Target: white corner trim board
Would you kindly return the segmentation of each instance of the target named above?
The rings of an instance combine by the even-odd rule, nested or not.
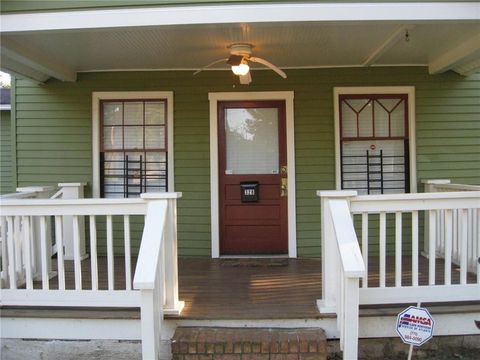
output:
[[[340,148],[340,129],[339,106],[339,95],[346,94],[408,94],[408,126],[409,134],[410,182],[410,192],[413,193],[417,192],[416,156],[416,147],[415,126],[416,122],[415,117],[415,87],[411,86],[376,86],[372,87],[334,87],[334,104],[335,150],[335,167],[336,189],[341,190]]]
[[[174,111],[173,91],[114,91],[112,92],[93,92],[92,95],[92,175],[92,197],[96,198],[100,197],[100,107],[100,101],[112,99],[137,99],[141,100],[150,99],[167,99],[167,139],[168,163],[167,167],[168,175],[168,192],[174,192],[174,121],[173,117]]]
[[[454,20],[477,20],[480,16],[480,8],[477,2],[439,2],[367,3],[303,3],[223,5],[179,6],[89,10],[50,12],[5,14],[0,16],[0,27],[2,33],[33,31],[107,28],[196,24],[242,23],[255,22],[336,21],[431,21]]]
[[[272,92],[231,92],[209,93],[210,111],[210,150],[211,220],[212,257],[216,258],[220,256],[219,216],[218,151],[218,101],[253,100],[284,100],[286,105],[286,124],[288,181],[288,253],[289,257],[297,257],[296,228],[296,216],[295,163],[294,128],[294,91],[274,91]]]

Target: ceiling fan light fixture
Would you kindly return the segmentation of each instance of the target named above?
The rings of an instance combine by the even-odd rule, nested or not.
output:
[[[248,74],[250,68],[246,61],[242,61],[239,65],[232,66],[231,69],[234,74],[239,76],[243,76],[247,74]]]

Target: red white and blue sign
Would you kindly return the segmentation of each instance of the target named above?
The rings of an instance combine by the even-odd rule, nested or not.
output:
[[[411,306],[399,314],[397,318],[396,330],[404,343],[416,346],[421,346],[433,337],[434,321],[432,317],[426,308]]]

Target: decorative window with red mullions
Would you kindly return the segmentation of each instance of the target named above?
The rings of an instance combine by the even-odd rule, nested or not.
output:
[[[167,191],[167,131],[166,127],[167,101],[163,99],[150,99],[148,100],[104,100],[100,101],[101,125],[101,152],[100,156],[101,184],[101,196],[108,198],[119,198],[138,197],[141,193],[150,192],[160,192]]]
[[[407,94],[363,94],[359,95],[339,95],[340,124],[341,188],[355,190],[360,194],[381,194],[409,192],[408,98]]]

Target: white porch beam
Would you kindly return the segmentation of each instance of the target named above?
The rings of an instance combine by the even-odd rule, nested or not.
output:
[[[440,73],[461,65],[465,63],[473,62],[477,63],[480,58],[480,33],[479,33],[442,54],[430,62],[429,67],[429,74],[435,74]],[[473,69],[469,69],[470,72]]]
[[[479,55],[477,59],[472,61],[465,64],[459,65],[454,67],[453,70],[458,73],[464,76],[468,76],[480,71],[480,57]]]
[[[480,16],[480,5],[475,2],[423,2],[417,3],[410,2],[406,3],[306,3],[272,4],[181,6],[74,11],[10,14],[0,15],[0,28],[2,33],[10,33],[32,31],[109,28],[117,28],[147,26],[235,23],[315,21],[335,22],[352,21],[411,21],[478,20]]]
[[[406,31],[410,30],[415,26],[411,25],[403,25],[394,30],[391,34],[386,37],[384,41],[367,56],[363,62],[361,66],[369,66],[373,64],[384,54],[402,39],[404,38]]]
[[[42,83],[48,80],[49,76],[45,74],[35,70],[16,61],[4,55],[3,51],[4,51],[0,45],[0,51],[2,52],[1,63],[1,70],[6,72],[16,77],[21,78],[27,78],[36,83]]]
[[[46,78],[53,77],[62,81],[76,81],[77,75],[75,70],[46,54],[41,50],[28,46],[23,45],[10,39],[3,37],[1,45],[2,63],[2,67],[12,67],[12,71],[26,75],[31,74],[32,78],[39,81],[45,81]],[[24,66],[23,71],[14,67]],[[24,71],[29,69],[31,70],[24,72]]]

